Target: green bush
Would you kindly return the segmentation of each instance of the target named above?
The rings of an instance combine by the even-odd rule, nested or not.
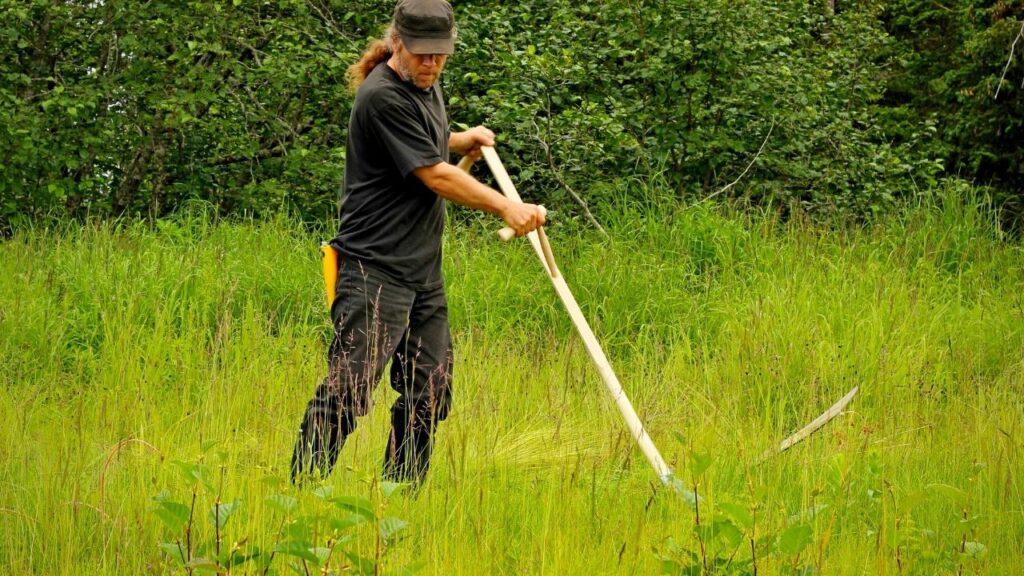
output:
[[[457,1],[460,43],[443,80],[454,122],[490,124],[501,136],[503,156],[525,196],[560,210],[559,222],[571,222],[592,210],[599,221],[614,218],[618,191],[656,179],[665,196],[640,201],[670,203],[711,196],[798,208],[827,216],[869,216],[953,173],[996,187],[997,202],[1018,206],[1022,175],[1022,58],[1008,59],[1011,42],[1020,29],[1021,1],[1000,4],[961,0],[948,10],[917,0],[852,2],[834,15],[822,4],[801,1],[647,0],[600,3]],[[393,0],[197,0],[139,4],[116,0],[99,3],[0,0],[0,229],[43,216],[165,215],[192,198],[210,202],[222,213],[261,215],[283,211],[322,221],[336,213],[351,98],[344,87],[344,70],[390,17]]]
[[[466,13],[467,29],[452,88],[453,108],[472,121],[486,121],[499,130],[516,160],[519,181],[532,183],[540,199],[564,206],[566,190],[589,191],[588,200],[600,206],[609,203],[596,185],[656,174],[667,178],[675,195],[662,201],[715,194],[749,170],[728,193],[758,202],[779,200],[819,211],[864,214],[886,208],[896,196],[934,183],[941,168],[922,145],[933,133],[928,122],[906,116],[900,126],[916,135],[897,143],[879,114],[889,42],[872,3],[832,17],[807,2],[742,3],[685,1],[613,3],[601,7],[556,3],[537,9],[531,4],[480,3]]]
[[[338,186],[349,100],[343,89],[345,68],[359,50],[372,24],[362,14],[382,11],[382,2],[346,2],[337,10],[322,2],[183,1],[142,3],[114,0],[101,3],[0,1],[0,73],[4,78],[0,92],[0,157],[4,158],[0,187],[0,218],[9,222],[53,212],[72,215],[165,214],[190,197],[211,201],[223,212],[260,214],[298,206],[307,214],[330,215]]]
[[[946,171],[993,188],[993,196],[1006,218],[1019,222],[1024,210],[1024,88],[1024,1],[997,2],[977,0],[958,0],[941,5],[917,0],[901,0],[887,4],[883,17],[894,40],[898,55],[888,83],[887,104],[895,109],[901,107],[916,116],[931,116],[938,131],[937,145],[942,147]]]

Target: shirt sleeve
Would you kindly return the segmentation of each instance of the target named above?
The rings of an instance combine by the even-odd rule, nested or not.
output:
[[[381,142],[392,158],[403,178],[407,178],[418,168],[437,164],[442,161],[441,152],[427,131],[424,119],[419,116],[413,107],[394,104],[390,104],[372,112],[372,117]]]

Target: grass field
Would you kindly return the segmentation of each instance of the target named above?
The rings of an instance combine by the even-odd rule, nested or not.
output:
[[[1024,557],[1024,400],[1024,254],[1019,243],[1000,238],[989,213],[951,193],[863,228],[830,227],[704,206],[654,214],[623,208],[608,237],[548,230],[560,267],[655,442],[697,501],[658,487],[657,478],[635,446],[526,242],[502,245],[478,222],[449,230],[445,263],[456,345],[455,410],[440,430],[430,479],[415,495],[378,480],[392,390],[385,384],[341,456],[341,465],[322,487],[298,492],[286,483],[287,462],[304,405],[322,374],[329,331],[318,268],[318,233],[293,222],[220,222],[195,214],[150,225],[123,223],[25,230],[0,243],[0,572],[7,574],[139,574],[217,571],[243,574],[682,574],[1016,574]],[[861,391],[845,414],[796,448],[761,461],[764,453],[855,386]]]

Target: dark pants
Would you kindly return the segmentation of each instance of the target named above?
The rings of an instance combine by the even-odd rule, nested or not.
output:
[[[346,258],[339,266],[336,297],[331,312],[336,334],[328,352],[328,376],[318,386],[307,406],[291,461],[292,482],[298,482],[308,475],[328,476],[346,439],[356,426],[356,419],[369,411],[373,393],[390,358],[390,384],[400,395],[391,409],[392,428],[384,457],[384,476],[389,480],[419,482],[427,473],[436,424],[446,418],[451,400],[452,358],[446,299],[443,286],[428,290],[415,290],[393,281],[368,265]]]

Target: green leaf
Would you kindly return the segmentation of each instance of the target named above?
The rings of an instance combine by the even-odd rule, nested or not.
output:
[[[332,517],[327,521],[330,527],[337,531],[343,531],[358,525],[363,524],[369,521],[366,516],[359,514],[354,514],[342,518]]]
[[[729,519],[720,519],[710,523],[706,523],[694,527],[694,532],[699,535],[706,541],[711,541],[720,538],[724,540],[729,547],[734,547],[742,541],[743,534]]]
[[[819,503],[798,513],[789,516],[787,520],[791,523],[795,523],[801,521],[808,521],[814,518],[819,514],[830,507],[826,504]]]
[[[795,555],[800,553],[811,543],[813,535],[813,530],[809,525],[803,524],[798,524],[789,527],[779,535],[778,544],[778,550],[784,554]]]
[[[278,553],[296,557],[318,565],[321,563],[320,557],[314,551],[305,541],[288,540],[280,542],[274,547],[274,551]]]
[[[753,516],[750,511],[746,506],[736,503],[724,502],[719,504],[719,508],[723,510],[730,517],[745,531],[751,530],[753,526]]]
[[[373,561],[359,556],[345,550],[345,555],[353,565],[357,572],[362,576],[371,576],[375,574],[375,565]]]
[[[171,531],[176,533],[181,531],[189,520],[190,514],[190,508],[184,504],[178,502],[165,500],[160,502],[154,512],[164,523]]]
[[[230,551],[230,556],[226,558],[223,563],[226,565],[234,567],[242,564],[250,560],[256,559],[261,556],[261,552],[258,547],[252,546],[247,553],[237,550]]]
[[[168,555],[175,560],[176,563],[180,566],[184,566],[185,560],[183,557],[183,550],[177,543],[165,542],[159,544],[160,549],[164,551]]]
[[[240,507],[241,501],[236,499],[235,501],[221,503],[210,508],[209,519],[211,526],[223,528],[232,514]]]
[[[175,461],[174,464],[178,469],[185,481],[191,484],[199,483],[206,487],[208,490],[213,491],[213,485],[210,479],[209,469],[206,465],[200,464],[196,464],[180,461]]]
[[[221,571],[220,565],[211,559],[203,557],[198,558],[194,558],[184,566],[187,568],[195,571],[216,573]]]
[[[313,490],[313,494],[317,497],[323,500],[330,500],[333,495],[334,490],[333,486],[320,486]]]
[[[303,515],[292,519],[285,524],[283,531],[287,538],[298,540],[306,540],[310,539],[313,533],[322,522],[324,517],[323,515],[316,514],[314,515]]]
[[[711,465],[713,461],[712,457],[700,453],[692,450],[689,454],[691,469],[691,473],[694,478],[698,477],[704,474]]]
[[[363,497],[353,496],[342,496],[330,499],[336,506],[365,516],[368,520],[372,520],[376,518],[372,504],[369,500]]]
[[[975,515],[965,518],[961,518],[959,522],[962,531],[972,530],[980,521],[982,517],[979,515]]]
[[[380,486],[381,492],[385,499],[390,499],[390,497],[398,491],[404,488],[408,487],[408,483],[400,483],[387,481],[383,481]]]
[[[298,500],[293,497],[281,494],[276,494],[266,498],[265,501],[268,506],[286,515],[291,513],[297,508]]]
[[[379,529],[381,536],[384,540],[389,540],[397,533],[405,529],[409,526],[408,522],[402,519],[395,517],[389,517],[382,519],[379,523]]]
[[[952,502],[957,503],[964,501],[967,497],[966,493],[962,490],[946,484],[934,483],[926,486],[926,489],[935,493],[947,499]]]
[[[964,549],[962,553],[964,556],[972,558],[980,558],[987,554],[987,547],[979,542],[970,541],[964,543]]]

